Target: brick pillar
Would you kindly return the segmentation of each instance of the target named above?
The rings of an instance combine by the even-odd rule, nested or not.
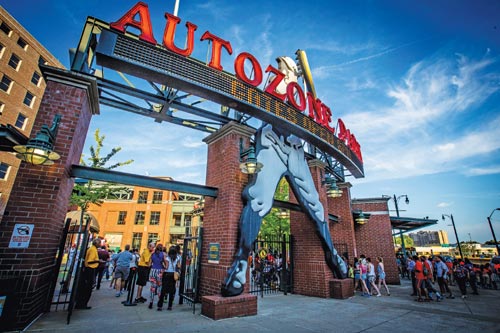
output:
[[[204,139],[208,146],[208,152],[206,185],[218,188],[218,195],[216,199],[208,197],[205,199],[203,229],[203,235],[201,259],[200,294],[204,296],[220,295],[221,285],[231,264],[238,245],[238,234],[240,214],[243,208],[242,193],[251,176],[242,173],[239,168],[240,140],[243,139],[244,147],[248,147],[249,139],[255,130],[245,126],[232,122],[223,127],[218,131]],[[208,251],[210,243],[220,243],[220,258],[219,263],[208,263]],[[245,292],[248,292],[249,285],[248,282],[245,286]],[[237,306],[237,302],[231,301]]]
[[[51,290],[57,275],[55,271],[56,254],[62,233],[70,195],[73,187],[73,180],[69,175],[71,164],[78,164],[83,148],[91,116],[98,113],[98,94],[95,80],[54,68],[44,68],[44,74],[47,86],[31,133],[37,133],[45,123],[50,127],[55,114],[62,115],[54,149],[62,157],[51,166],[35,166],[22,162],[0,227],[0,288],[3,295],[8,295],[0,322],[0,327],[7,329],[22,329],[48,308],[52,299]],[[16,224],[33,224],[34,228],[28,248],[9,248],[10,239]]]
[[[384,261],[384,265],[386,273],[386,282],[392,284],[400,284],[399,276],[397,266],[395,259],[395,253],[392,235],[392,230],[388,208],[388,198],[369,198],[365,199],[356,199],[352,201],[353,210],[360,210],[371,215],[366,224],[360,225],[356,223],[355,230],[355,237],[359,255],[363,254],[367,257],[371,258],[373,264],[376,266],[376,257],[381,256]]]
[[[347,183],[337,183],[338,187],[343,191],[342,196],[335,198],[328,198],[328,205],[329,213],[338,216],[338,223],[330,223],[330,231],[333,243],[336,247],[340,255],[344,255],[344,250],[341,244],[345,244],[347,247],[347,253],[349,262],[353,265],[353,258],[357,256],[356,249],[356,241],[354,231],[354,224],[353,215],[351,209],[351,199],[350,192],[351,184],[346,182]]]
[[[309,296],[328,298],[330,295],[329,281],[333,279],[333,274],[326,263],[323,248],[319,237],[315,230],[313,223],[304,213],[292,211],[290,213],[290,223],[291,233],[294,237],[293,252],[293,258],[294,262],[293,271],[293,292],[299,294]],[[311,160],[309,165],[314,184],[318,191],[320,200],[324,207],[325,211],[325,218],[327,218],[328,207],[327,202],[326,187],[321,185],[324,175],[324,164],[318,160]],[[290,195],[291,201],[294,196]]]

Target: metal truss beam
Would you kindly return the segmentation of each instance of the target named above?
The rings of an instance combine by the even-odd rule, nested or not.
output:
[[[117,183],[119,184],[139,186],[150,188],[172,191],[212,197],[216,198],[218,194],[218,189],[214,187],[188,183],[152,177],[144,176],[121,172],[113,171],[105,169],[100,169],[77,165],[72,165],[70,176],[86,179]]]

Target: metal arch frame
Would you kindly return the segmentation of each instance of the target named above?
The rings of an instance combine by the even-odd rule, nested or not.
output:
[[[153,118],[157,122],[168,122],[209,133],[213,133],[228,122],[233,121],[252,127],[248,124],[253,117],[233,109],[233,117],[229,116],[231,108],[222,109],[220,114],[196,106],[198,101],[190,104],[183,102],[190,94],[179,95],[180,91],[169,87],[159,87],[155,82],[144,80],[134,76],[134,78],[145,82],[151,86],[155,93],[150,92],[128,85],[122,84],[103,78],[93,66],[95,62],[95,48],[97,44],[97,36],[105,29],[109,29],[109,24],[93,17],[88,17],[86,22],[77,48],[72,55],[71,64],[71,70],[95,77],[97,81],[99,90],[99,103],[103,105]],[[316,158],[326,163],[325,172],[333,176],[339,181],[345,181],[345,167],[339,162],[313,145],[310,145],[311,149],[307,156],[309,158]],[[174,111],[181,111],[193,116],[208,120],[190,119],[173,115]],[[119,96],[119,94],[144,101],[149,107],[139,105]],[[126,32],[127,36],[138,39],[136,35]]]

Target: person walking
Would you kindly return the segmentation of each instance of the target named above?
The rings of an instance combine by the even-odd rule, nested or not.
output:
[[[424,264],[425,286],[427,290],[429,295],[429,299],[432,300],[432,295],[435,294],[436,296],[436,302],[440,302],[443,298],[440,292],[435,289],[433,285],[435,282],[433,265],[431,261],[429,259],[424,256],[421,257],[421,258]],[[427,271],[427,274],[425,274],[425,271]]]
[[[103,278],[104,274],[107,269],[109,260],[110,260],[110,255],[108,251],[106,250],[106,246],[102,245],[98,250],[98,256],[100,260],[98,267],[96,271],[97,281],[96,290],[100,290],[101,282]]]
[[[363,288],[360,281],[361,281],[360,262],[359,264],[358,258],[355,257],[354,260],[354,265],[353,269],[354,275],[354,291],[360,290],[359,291],[363,292]]]
[[[159,295],[161,291],[162,287],[162,279],[164,272],[165,268],[167,264],[165,253],[163,252],[163,248],[162,244],[157,244],[154,252],[151,256],[151,268],[149,278],[150,283],[151,287],[151,297],[150,302],[148,308],[152,310],[155,295]]]
[[[456,266],[454,272],[455,281],[456,281],[458,285],[462,295],[462,299],[463,299],[467,298],[466,281],[467,281],[469,277],[469,273],[463,261],[462,261],[457,265]]]
[[[367,275],[369,283],[372,288],[372,292],[373,292],[373,288],[377,293],[376,296],[378,297],[382,296],[379,289],[375,283],[375,276],[376,278],[375,272],[375,268],[373,264],[371,262],[371,258],[366,258],[367,262]]]
[[[177,251],[175,247],[170,247],[167,258],[166,257],[167,264],[166,269],[163,275],[162,282],[162,286],[161,293],[159,298],[157,311],[161,311],[163,306],[165,295],[169,294],[168,295],[168,305],[167,310],[172,310],[172,307],[176,291],[176,281],[173,275],[180,266],[180,259]]]
[[[94,239],[90,248],[86,252],[84,266],[82,270],[82,274],[80,279],[78,291],[76,296],[76,300],[75,309],[92,309],[88,304],[91,297],[92,291],[95,281],[96,270],[99,265],[100,261],[98,255],[98,247],[100,244],[100,239]]]
[[[446,298],[454,299],[455,298],[448,285],[447,279],[448,275],[448,269],[447,265],[443,262],[443,258],[440,256],[436,256],[435,259],[436,275],[439,287],[442,295],[444,295],[447,291],[450,295]]]
[[[413,256],[411,259],[409,258],[408,257],[409,261],[407,267],[409,274],[411,279],[413,292],[411,295],[412,296],[418,296],[416,279],[415,270],[415,265],[418,258],[417,256]]]
[[[137,268],[140,257],[136,248],[133,248],[131,252],[132,253],[132,257],[131,261],[129,265],[130,270],[129,271],[129,275],[126,281],[125,285],[123,289],[127,291],[130,291],[132,287],[134,281],[133,281],[137,272]]]
[[[471,288],[473,292],[471,293],[474,295],[479,295],[477,286],[477,282],[476,273],[474,270],[474,266],[471,261],[467,258],[464,259],[465,266],[469,272],[468,277],[468,281]]]
[[[137,292],[137,296],[135,300],[136,303],[144,303],[147,299],[142,296],[143,289],[146,284],[149,277],[151,262],[151,256],[155,249],[155,245],[153,242],[148,244],[148,247],[144,249],[140,256],[137,273],[138,276],[136,284],[138,287]]]
[[[390,292],[385,280],[386,275],[384,267],[383,258],[381,257],[377,257],[377,265],[378,285],[378,289],[381,290],[381,285],[383,285],[387,293],[387,296],[390,296]]]
[[[416,282],[416,286],[418,298],[416,300],[419,302],[423,302],[424,298],[422,298],[422,293],[423,293],[425,297],[426,302],[427,301],[431,300],[429,298],[428,291],[427,291],[425,279],[426,275],[424,272],[424,268],[425,268],[423,260],[419,260],[418,256],[415,255],[413,258],[415,261],[415,267],[414,267]]]
[[[362,289],[362,295],[367,297],[371,296],[370,291],[368,288],[366,283],[367,279],[367,271],[366,258],[362,257],[361,258],[360,262],[359,260],[359,264],[361,275],[361,280],[360,278]]]
[[[130,246],[131,245],[127,244],[124,251],[119,254],[116,261],[115,276],[116,281],[115,286],[116,293],[115,296],[119,298],[122,294],[122,288],[127,280],[130,272],[130,262],[134,259],[133,255],[130,251]]]

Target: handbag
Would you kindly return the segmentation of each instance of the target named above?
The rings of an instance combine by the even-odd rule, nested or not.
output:
[[[174,273],[174,280],[177,281],[180,279],[180,273],[176,271]]]

